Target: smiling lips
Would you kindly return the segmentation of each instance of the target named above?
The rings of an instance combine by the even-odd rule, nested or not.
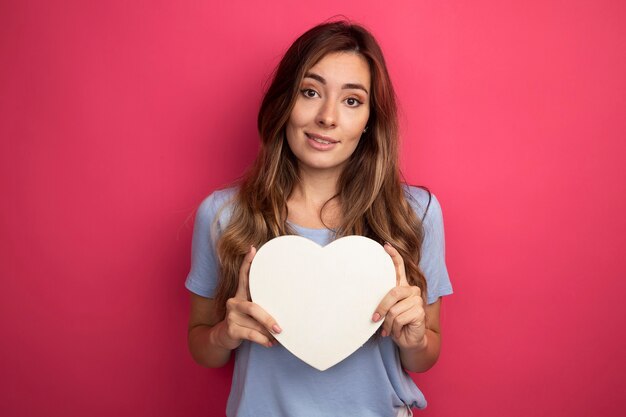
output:
[[[321,150],[326,150],[332,148],[336,144],[340,142],[329,137],[324,136],[310,133],[306,133],[307,138],[309,139],[309,143],[315,148]]]

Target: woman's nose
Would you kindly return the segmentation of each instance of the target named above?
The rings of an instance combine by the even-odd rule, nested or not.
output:
[[[326,100],[321,106],[318,113],[317,118],[317,124],[326,128],[335,126],[337,122],[336,107],[332,100]]]

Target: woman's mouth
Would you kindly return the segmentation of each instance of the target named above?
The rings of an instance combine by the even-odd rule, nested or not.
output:
[[[340,142],[331,138],[319,135],[309,133],[305,133],[307,140],[308,145],[313,149],[317,151],[329,151],[333,149]]]
[[[334,144],[340,142],[331,138],[319,135],[309,133],[305,133],[307,137],[317,143],[325,145],[329,145]]]

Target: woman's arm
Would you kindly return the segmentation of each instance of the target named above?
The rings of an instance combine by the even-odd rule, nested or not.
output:
[[[235,349],[245,340],[249,340],[270,348],[276,342],[271,332],[278,333],[282,331],[274,319],[258,305],[249,300],[248,277],[250,266],[256,251],[252,246],[243,261],[240,269],[238,286],[235,296],[229,299],[226,304],[226,314],[224,320],[220,321],[216,315],[214,305],[215,301],[192,293],[191,302],[191,311],[188,332],[188,341],[189,349],[195,361],[203,366],[212,367],[221,367],[229,361],[231,351]]]
[[[397,286],[388,292],[378,306],[372,318],[376,322],[384,317],[382,337],[390,336],[399,348],[402,365],[406,370],[414,372],[423,372],[431,368],[437,361],[440,350],[440,328],[439,321],[440,299],[429,305],[424,306],[424,301],[419,287],[409,285],[406,277],[403,259],[397,250],[387,243],[383,246],[391,257],[396,270]]]
[[[424,335],[424,344],[413,349],[399,347],[400,353],[400,358],[403,366],[406,370],[414,372],[424,372],[431,368],[436,362],[439,356],[441,343],[441,334],[439,322],[441,299],[440,297],[437,301],[424,307],[426,318],[426,331]]]
[[[231,350],[224,347],[219,341],[219,334],[222,332],[223,322],[218,323],[214,313],[214,299],[207,298],[191,293],[191,310],[188,331],[188,344],[191,355],[196,362],[204,366],[213,368],[222,366],[226,364],[230,358]]]

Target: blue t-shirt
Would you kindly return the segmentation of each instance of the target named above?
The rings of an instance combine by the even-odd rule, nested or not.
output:
[[[245,340],[236,350],[234,373],[226,413],[228,417],[269,416],[308,417],[348,416],[371,417],[408,415],[410,407],[425,408],[427,403],[423,395],[401,365],[398,348],[390,337],[376,339],[372,337],[349,357],[325,371],[319,371],[299,359],[280,344],[267,348]],[[231,202],[236,190],[231,188],[214,192],[202,202],[197,213],[193,231],[191,266],[185,285],[191,291],[203,297],[213,298],[220,275],[215,242],[228,223],[232,210]],[[411,206],[422,220],[425,233],[419,265],[427,280],[427,303],[433,303],[441,296],[453,294],[445,262],[444,232],[441,208],[435,196],[420,188],[407,186],[405,194]],[[291,224],[296,233],[324,246],[335,237],[330,229],[310,229]]]

